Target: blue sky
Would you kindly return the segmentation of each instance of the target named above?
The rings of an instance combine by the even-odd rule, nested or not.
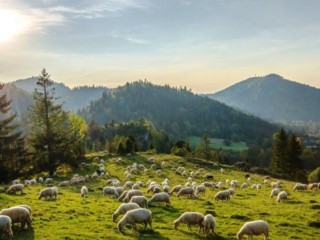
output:
[[[0,81],[7,82],[40,74],[41,68],[46,68],[54,80],[70,86],[87,85],[102,85],[113,87],[139,79],[146,79],[157,84],[169,84],[173,86],[186,86],[196,92],[215,92],[251,76],[278,73],[286,78],[314,86],[320,88],[320,19],[319,15],[320,1],[272,0],[268,1],[250,0],[149,0],[10,0],[0,1]]]

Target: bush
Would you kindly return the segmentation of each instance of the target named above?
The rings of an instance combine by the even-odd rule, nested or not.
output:
[[[317,168],[309,174],[308,179],[309,182],[311,183],[316,182],[320,182],[320,167]]]

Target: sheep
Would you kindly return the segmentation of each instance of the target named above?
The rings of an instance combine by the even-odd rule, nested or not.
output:
[[[30,185],[36,185],[37,184],[37,180],[35,179],[31,179],[30,181]]]
[[[119,198],[119,195],[115,188],[111,187],[104,187],[103,190],[103,194],[104,196],[108,195],[112,195],[117,198]]]
[[[204,182],[200,185],[204,185],[205,187],[209,187],[214,188],[215,186],[216,185],[212,182]]]
[[[188,177],[188,180],[187,181],[191,183],[193,181],[192,177]]]
[[[131,189],[135,189],[136,190],[140,189],[140,186],[139,185],[135,183],[134,186],[133,184]]]
[[[26,223],[27,225],[27,229],[29,229],[31,228],[31,224],[32,222],[29,210],[23,207],[17,206],[10,208],[1,210],[0,215],[5,215],[11,218],[12,224],[17,223],[21,223],[21,229],[24,229]]]
[[[122,201],[126,196],[126,195],[129,190],[126,190],[119,196],[118,201]]]
[[[205,186],[203,185],[198,185],[200,186],[196,186],[195,189],[195,193],[196,197],[199,193],[201,193],[205,194],[206,190]]]
[[[162,173],[162,169],[161,171],[160,169],[156,171],[157,176],[158,175],[161,175]]]
[[[148,188],[147,193],[152,192],[154,193],[161,192],[161,190],[160,185],[156,184],[152,185]]]
[[[19,183],[20,184],[14,184],[9,187],[10,188],[6,190],[6,193],[11,194],[16,194],[16,192],[20,192],[22,195],[23,191],[24,185]]]
[[[214,218],[211,214],[207,214],[204,218],[203,223],[202,221],[203,228],[203,232],[206,236],[207,235],[210,233],[210,229],[213,235],[214,233],[214,229],[216,225],[216,222]]]
[[[1,240],[7,233],[10,238],[14,237],[13,236],[13,232],[12,231],[11,224],[12,222],[10,217],[8,216],[2,215],[4,216],[0,215],[0,232]]]
[[[308,185],[299,183],[298,183],[294,186],[293,191],[296,191],[294,190],[302,191],[307,190]]]
[[[190,197],[194,197],[194,192],[193,188],[189,187],[185,187],[187,188],[183,188],[178,192],[177,197],[180,197],[182,195],[186,195]]]
[[[216,187],[221,188],[223,187],[223,184],[220,180],[216,185]]]
[[[230,188],[226,190],[230,192],[230,196],[233,196],[235,193],[235,189],[231,188]]]
[[[13,185],[18,184],[21,182],[19,181],[21,180],[17,179],[12,181],[14,182],[12,183]]]
[[[230,191],[226,190],[225,191],[221,191],[216,194],[214,198],[216,201],[221,200],[230,200]]]
[[[150,203],[157,202],[165,202],[166,206],[169,205],[170,205],[170,197],[168,193],[162,192],[163,193],[158,193],[154,194],[150,200],[148,202],[149,207],[152,204]]]
[[[13,207],[22,207],[28,210],[30,214],[30,218],[31,218],[32,212],[31,207],[28,205],[18,205]],[[11,208],[12,208],[12,207],[11,206]]]
[[[244,189],[248,187],[248,183],[244,182],[241,186],[241,187],[239,188]]]
[[[318,183],[310,183],[308,186],[308,188],[312,190],[313,188],[317,189],[318,187]]]
[[[122,214],[125,214],[127,211],[140,208],[140,206],[136,203],[131,202],[129,203],[124,203],[120,205],[116,211],[112,214],[112,218],[113,222],[115,222],[118,216]]]
[[[52,191],[52,196],[50,197],[54,197],[56,200],[58,193],[58,187],[51,187]]]
[[[165,186],[163,186],[163,191],[167,193],[170,193],[170,189],[171,190],[169,186],[167,185]]]
[[[178,193],[183,187],[181,185],[177,185],[171,190],[170,194],[173,194],[174,192]]]
[[[220,170],[221,175],[222,174],[226,171],[222,168]]]
[[[203,227],[203,225],[204,215],[200,213],[196,212],[186,212],[182,214],[178,219],[174,220],[173,225],[176,230],[180,223],[184,223],[187,224],[187,227],[190,232],[191,230],[191,225],[199,225],[199,228],[198,233]]]
[[[41,198],[45,198],[46,199],[51,197],[52,195],[52,188],[46,188],[42,190],[41,190],[38,196],[38,200],[41,200]]]
[[[272,189],[270,196],[270,198],[273,198],[274,196],[278,196],[278,195],[280,191],[280,189],[278,188],[274,188],[276,189]]]
[[[122,187],[114,187],[118,194],[121,195],[122,195],[123,191],[124,193],[124,188]]]
[[[132,181],[127,181],[124,185],[123,187],[129,189],[131,189],[133,184]]]
[[[46,184],[52,183],[53,181],[53,179],[51,178],[46,178],[45,183]]]
[[[29,180],[25,180],[24,185],[26,186],[30,185],[30,181]]]
[[[40,183],[44,183],[42,182],[44,181],[42,177],[39,177],[38,180]]]
[[[253,184],[252,187],[252,189],[257,189],[257,184]]]
[[[262,187],[262,185],[261,184],[257,184],[257,189],[261,189]]]
[[[213,178],[214,178],[212,174],[207,173],[204,177],[205,180],[213,180]]]
[[[167,162],[162,162],[161,165],[162,170],[165,166],[167,164],[165,163]]]
[[[82,176],[78,177],[80,176],[76,177],[73,177],[69,182],[70,185],[76,184],[81,185],[79,184],[84,184],[86,181],[87,177]]]
[[[85,186],[84,185],[81,189],[81,197],[86,197],[86,196],[88,192],[88,188]]]
[[[131,224],[134,230],[136,231],[136,223],[144,223],[144,231],[146,228],[148,223],[150,227],[152,230],[152,215],[151,211],[143,208],[137,208],[139,209],[135,209],[127,211],[126,213],[119,222],[117,226],[118,230],[123,233],[123,230],[126,224]]]
[[[283,200],[287,200],[287,193],[284,191],[281,192],[277,195],[277,199],[275,199],[279,202],[282,202]]]
[[[269,180],[268,182],[268,179],[265,179],[264,182],[265,185],[268,184]]]
[[[274,188],[280,188],[280,186],[279,182],[271,182],[271,187]]]
[[[139,206],[144,208],[148,208],[148,199],[144,196],[133,196],[130,201],[130,203],[135,203],[139,205]]]
[[[269,228],[268,223],[262,220],[255,220],[257,221],[246,222],[241,228],[237,234],[237,239],[240,240],[242,239],[243,235],[247,235],[253,239],[253,235],[259,235],[263,234],[265,235],[265,239],[269,239]]]
[[[62,181],[64,182],[60,182],[58,186],[59,187],[68,187],[69,185],[69,181]]]
[[[133,196],[141,196],[143,195],[141,191],[139,190],[129,190],[126,195],[124,199],[122,200],[125,202],[129,202]]]

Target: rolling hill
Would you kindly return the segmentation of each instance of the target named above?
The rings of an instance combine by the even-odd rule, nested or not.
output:
[[[275,74],[271,74],[263,77],[253,77],[238,83],[226,89],[214,94],[209,94],[206,96],[246,112],[251,113],[262,118],[274,121],[301,121],[306,122],[311,121],[316,122],[320,122],[320,109],[319,105],[320,101],[320,89],[292,81],[287,80],[280,76]]]
[[[103,94],[102,98],[93,102],[86,108],[80,112],[87,122],[94,121],[99,124],[104,124],[110,120],[123,121],[135,120],[141,118],[145,118],[151,121],[157,128],[165,131],[174,139],[192,136],[201,136],[205,133],[212,137],[227,139],[235,139],[251,143],[261,141],[265,138],[269,138],[276,129],[276,126],[248,114],[243,113],[209,98],[193,94],[185,89],[178,89],[167,86],[159,86],[146,82],[139,81],[139,82],[128,83],[123,86]]]

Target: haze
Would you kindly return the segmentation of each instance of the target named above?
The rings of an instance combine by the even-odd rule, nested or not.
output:
[[[173,86],[186,86],[196,92],[215,92],[251,76],[277,73],[287,78],[319,88],[320,46],[320,20],[319,15],[320,1],[274,0],[270,1],[178,0],[161,0],[157,1],[137,0],[74,0],[70,1],[60,0],[11,0],[0,2],[0,82],[7,82],[38,75],[42,68],[46,68],[54,80],[64,83],[69,86],[89,85],[93,84],[114,87],[121,85],[127,82],[143,79],[159,84],[169,84]]]

